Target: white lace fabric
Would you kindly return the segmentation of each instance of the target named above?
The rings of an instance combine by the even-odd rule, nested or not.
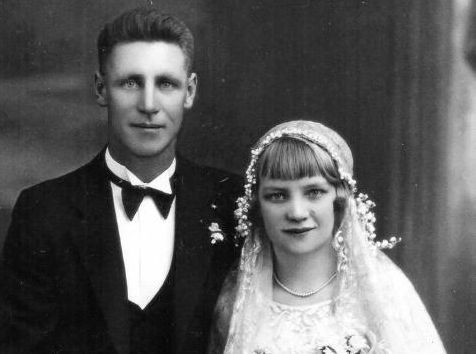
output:
[[[304,306],[291,306],[269,301],[263,314],[264,317],[257,332],[254,353],[258,354],[310,354],[321,353],[321,348],[332,348],[339,352],[353,354],[363,352],[364,348],[369,348],[369,344],[365,337],[364,326],[352,312],[347,312],[341,316],[336,316],[333,310],[333,302],[329,301],[317,304]]]

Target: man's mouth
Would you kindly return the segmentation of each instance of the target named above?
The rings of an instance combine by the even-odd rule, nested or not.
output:
[[[164,127],[164,126],[160,124],[150,123],[132,123],[131,126],[135,128],[145,129],[149,129],[153,130],[156,129],[160,129]]]

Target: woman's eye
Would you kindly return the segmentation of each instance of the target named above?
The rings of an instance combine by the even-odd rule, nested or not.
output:
[[[266,195],[265,194],[265,199],[271,201],[281,201],[285,200],[286,196],[284,193],[278,192],[274,192],[276,193],[270,193]]]
[[[307,194],[310,199],[317,199],[321,197],[325,192],[324,190],[318,189],[312,189],[308,191]]]

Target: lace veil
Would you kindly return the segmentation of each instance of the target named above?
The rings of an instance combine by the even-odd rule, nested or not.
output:
[[[371,345],[370,353],[445,353],[441,340],[425,308],[413,286],[404,274],[380,249],[391,248],[400,240],[393,238],[388,241],[375,242],[374,215],[370,210],[373,204],[365,195],[357,194],[355,181],[353,177],[353,159],[350,149],[344,140],[334,131],[319,123],[308,121],[292,121],[276,126],[265,134],[251,151],[251,161],[246,173],[245,195],[237,200],[238,207],[235,213],[238,221],[237,237],[245,237],[239,267],[230,273],[224,285],[215,310],[215,319],[208,353],[253,353],[255,334],[259,327],[266,299],[272,299],[273,273],[271,247],[267,238],[261,236],[261,231],[249,221],[248,213],[255,197],[257,162],[261,154],[271,142],[284,136],[303,140],[312,147],[317,145],[328,153],[336,163],[341,178],[352,189],[340,228],[335,234],[333,244],[338,256],[338,290],[333,299],[333,314],[344,321],[350,310],[365,326],[364,332]]]

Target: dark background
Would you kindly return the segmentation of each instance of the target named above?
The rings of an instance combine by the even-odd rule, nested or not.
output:
[[[403,236],[404,244],[389,253],[411,278],[433,317],[449,353],[473,353],[476,346],[475,253],[476,199],[466,198],[458,177],[451,172],[460,167],[453,158],[469,148],[462,143],[468,132],[464,114],[457,110],[463,103],[453,93],[460,77],[472,77],[470,71],[455,76],[455,66],[463,66],[454,37],[461,10],[457,0],[190,0],[173,1],[88,0],[0,0],[0,245],[6,232],[13,203],[22,188],[69,171],[91,159],[106,142],[106,112],[95,104],[92,85],[96,62],[95,38],[104,23],[126,9],[152,3],[165,11],[174,13],[187,22],[195,34],[197,51],[195,69],[199,77],[198,99],[192,111],[187,115],[178,148],[186,156],[198,162],[242,173],[247,163],[249,147],[271,126],[289,119],[306,118],[324,122],[342,134],[353,149],[359,188],[377,202],[378,234]],[[474,171],[468,171],[463,178],[469,178]]]

